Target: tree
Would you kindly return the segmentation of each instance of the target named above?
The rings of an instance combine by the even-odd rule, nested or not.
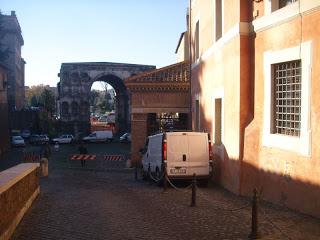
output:
[[[92,112],[96,112],[96,107],[99,95],[99,92],[95,90],[93,90],[90,92],[89,103],[92,108]]]
[[[29,89],[27,89],[25,94],[26,98],[26,101],[29,106],[37,107],[39,106],[39,102],[42,92],[49,87],[42,84],[41,85],[37,85],[29,87]]]
[[[52,115],[54,115],[53,114],[55,110],[55,97],[53,93],[49,89],[45,88],[42,92],[40,96],[39,102],[40,106],[42,106],[44,110],[45,110]]]
[[[9,49],[3,44],[3,40],[6,34],[6,32],[4,26],[4,16],[1,12],[1,9],[0,11],[0,63],[4,64],[7,59],[9,55]]]
[[[39,103],[37,98],[34,94],[31,98],[30,103],[31,106],[38,107],[39,105]]]
[[[106,92],[105,95],[105,99],[107,111],[111,111],[114,110],[114,106],[113,99],[110,93],[108,92]]]
[[[96,90],[92,90],[90,93],[89,102],[91,106],[97,105],[96,104],[99,96],[99,92]]]
[[[96,112],[100,112],[101,114],[105,114],[105,113],[113,110],[114,108],[114,103],[113,99],[115,94],[114,95],[114,90],[108,83],[100,81],[99,83],[99,87],[95,86],[95,89],[92,89],[90,97],[90,100],[91,112],[96,113]]]

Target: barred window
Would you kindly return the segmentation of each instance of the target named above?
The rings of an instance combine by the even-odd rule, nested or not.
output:
[[[285,62],[272,65],[273,73],[273,128],[272,126],[273,132],[272,133],[288,135],[293,136],[300,136],[301,122],[301,60],[297,60],[295,61]]]
[[[291,4],[298,1],[299,0],[279,0],[279,8],[282,8]]]

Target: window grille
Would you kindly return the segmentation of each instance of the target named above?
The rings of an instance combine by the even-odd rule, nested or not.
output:
[[[275,64],[273,66],[273,72],[274,76],[273,85],[274,89],[273,94],[274,107],[273,112],[273,125],[273,133],[295,136],[300,136],[301,120],[301,60],[297,60],[295,61],[286,62]]]
[[[299,0],[279,0],[279,8],[282,8],[291,4],[298,1]]]

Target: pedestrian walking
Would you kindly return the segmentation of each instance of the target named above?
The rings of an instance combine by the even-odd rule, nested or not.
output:
[[[57,141],[54,146],[55,151],[58,152],[59,150],[59,143]]]
[[[88,154],[88,150],[87,149],[84,145],[82,141],[78,149],[80,154]],[[81,166],[84,167],[85,165],[85,160],[81,160]]]

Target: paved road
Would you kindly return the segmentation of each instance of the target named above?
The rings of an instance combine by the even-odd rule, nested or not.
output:
[[[80,164],[73,166],[68,165],[67,155],[73,152],[76,146],[63,146],[60,152],[54,153],[50,162],[50,174],[48,179],[41,178],[41,193],[16,230],[13,239],[130,239],[237,239],[247,239],[250,229],[250,207],[234,211],[228,211],[246,206],[251,202],[247,199],[237,197],[219,188],[213,186],[198,189],[197,207],[190,207],[191,189],[186,189],[178,191],[171,187],[165,194],[156,184],[139,180],[135,182],[133,171],[125,168],[125,161],[118,163],[107,162],[102,169],[95,168],[101,166],[92,164],[81,169]],[[260,228],[263,239],[320,239],[320,221],[316,219],[287,210],[267,204],[263,204],[262,208],[266,213],[271,222],[264,217],[260,221]],[[100,154],[109,153],[127,154],[128,146],[115,143],[111,145],[89,145],[89,152],[95,151]],[[177,185],[182,188],[188,185],[187,183]],[[282,234],[273,224],[282,230]]]

